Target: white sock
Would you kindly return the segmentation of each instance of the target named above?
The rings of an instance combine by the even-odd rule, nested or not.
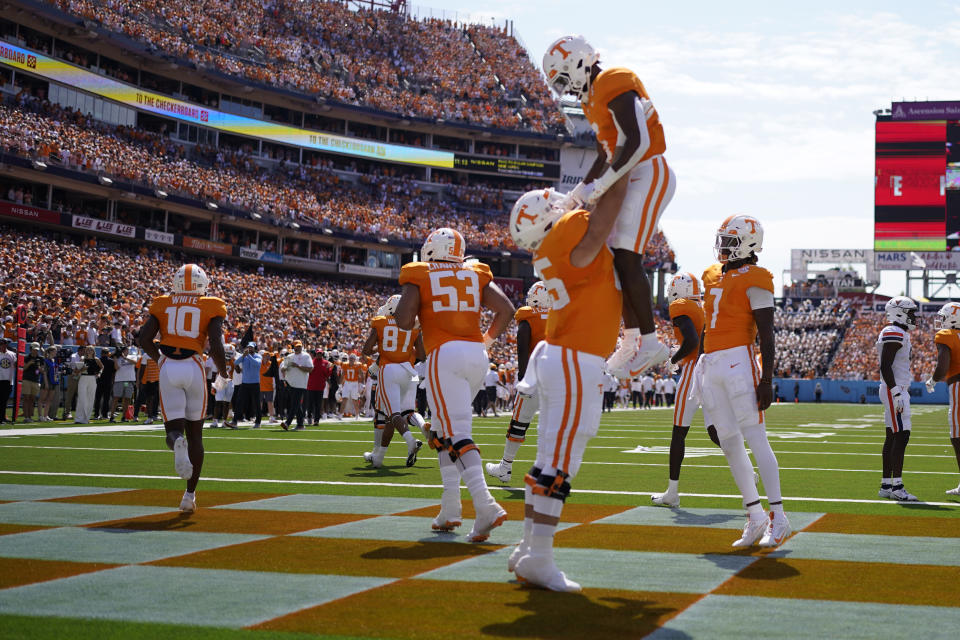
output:
[[[525,513],[523,525],[523,535],[521,541],[521,546],[525,545],[528,549],[531,540],[533,524],[533,518],[526,515],[527,510],[526,506],[530,506],[531,510],[534,506],[532,488],[530,485],[524,484],[525,501]]]
[[[785,515],[782,503],[778,504],[771,505],[771,511],[775,514],[779,516],[785,516]]]
[[[185,491],[183,497],[186,498],[193,500],[195,499],[195,492],[193,492]]]
[[[886,485],[890,486],[892,482],[892,478],[884,477],[886,478],[882,478],[882,486]]]
[[[639,337],[641,342],[640,343],[642,347],[645,347],[658,342],[656,332],[652,332],[645,334],[640,334]],[[636,331],[639,333],[639,330]]]
[[[532,526],[530,548],[532,552],[539,553],[548,552],[552,554],[553,540],[557,525],[534,522]],[[559,518],[563,508],[563,502],[554,498],[533,494],[534,511],[538,514]]]
[[[407,430],[402,435],[402,436],[408,447],[408,450],[413,450],[416,441],[411,431]]]
[[[514,440],[506,439],[503,456],[501,463],[501,467],[506,468],[510,468],[520,448],[523,443]]]
[[[625,328],[624,333],[623,340],[625,344],[638,340],[641,336],[639,328]]]
[[[744,429],[743,434],[753,454],[769,502],[782,502],[782,497],[780,483],[778,462],[767,438],[764,425]]]
[[[745,504],[757,503],[747,508],[752,515],[756,511],[762,513],[763,509],[759,505],[759,494],[753,480],[753,467],[745,450],[742,436],[738,433],[721,441],[721,447],[728,462],[731,472],[744,500]]]
[[[678,495],[678,488],[679,480],[672,480],[668,480],[668,488],[666,493],[672,495]]]
[[[457,514],[460,515],[460,472],[456,464],[450,460],[448,453],[444,451],[437,452],[443,488],[443,492],[441,504],[441,508],[445,510],[450,509],[455,509]]]
[[[374,451],[376,452],[382,445],[383,428],[374,428]]]
[[[902,477],[894,477],[892,478],[891,479],[891,483],[893,487],[901,487],[903,486]]]
[[[477,510],[492,505],[495,501],[486,484],[481,458],[478,450],[471,450],[460,457],[460,463],[464,465],[461,477],[469,492]]]

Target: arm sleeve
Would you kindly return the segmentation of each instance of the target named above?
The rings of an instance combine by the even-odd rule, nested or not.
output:
[[[766,308],[770,308],[774,306],[774,297],[773,293],[765,289],[758,287],[749,287],[746,292],[747,295],[750,301],[751,309],[754,310]]]

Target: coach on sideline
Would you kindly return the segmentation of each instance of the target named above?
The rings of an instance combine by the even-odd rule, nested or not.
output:
[[[236,406],[234,423],[238,423],[242,419],[249,419],[251,414],[255,415],[254,429],[260,428],[262,416],[260,398],[260,379],[261,357],[256,351],[256,343],[248,342],[241,357],[234,362],[235,369],[241,373],[241,383],[237,392],[238,396]]]
[[[309,374],[314,366],[313,359],[304,351],[301,340],[296,340],[293,344],[294,352],[286,357],[281,366],[284,372],[288,386],[288,407],[286,420],[283,425],[284,430],[289,429],[295,417],[297,422],[296,430],[304,430],[304,402]]]

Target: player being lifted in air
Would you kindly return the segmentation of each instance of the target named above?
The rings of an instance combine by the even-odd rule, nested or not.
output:
[[[589,208],[598,203],[617,181],[628,175],[627,191],[620,206],[609,243],[613,249],[615,267],[623,293],[624,336],[620,346],[608,361],[608,370],[619,378],[632,378],[666,360],[670,350],[657,339],[652,308],[651,288],[643,266],[643,253],[675,191],[676,177],[662,155],[666,148],[663,130],[657,113],[643,84],[633,72],[624,68],[600,69],[598,52],[581,36],[571,35],[559,39],[549,47],[543,59],[543,70],[551,87],[558,95],[569,94],[580,100],[584,114],[597,136],[598,157],[584,178],[557,206],[564,212],[585,206]]]
[[[879,393],[884,412],[886,435],[882,450],[882,462],[883,472],[879,497],[890,498],[902,501],[918,501],[903,486],[902,477],[905,449],[909,441],[911,426],[911,417],[909,389],[912,378],[910,367],[911,345],[909,330],[916,327],[916,313],[918,306],[911,298],[898,296],[886,301],[885,312],[888,323],[881,331],[877,341],[881,379]]]
[[[528,192],[517,201],[510,216],[510,232],[517,245],[533,252],[534,264],[552,298],[545,338],[531,355],[519,391],[528,393],[535,388],[541,403],[536,461],[525,478],[525,515],[522,541],[508,559],[508,567],[520,580],[557,591],[580,591],[580,584],[568,579],[553,561],[553,538],[572,484],[581,464],[587,443],[597,432],[602,413],[605,358],[614,350],[619,331],[622,297],[615,280],[613,254],[605,243],[617,217],[618,205],[628,187],[625,179],[611,187],[610,198],[599,202],[593,213],[579,208],[563,214],[555,205],[562,197],[551,189]]]
[[[774,290],[772,273],[756,265],[763,240],[763,228],[755,218],[743,214],[726,218],[717,231],[715,249],[722,269],[710,268],[703,275],[705,326],[703,355],[698,362],[695,381],[705,410],[716,427],[720,444],[744,501],[748,514],[741,538],[733,543],[733,547],[749,547],[758,541],[761,546],[778,547],[790,533],[791,528],[783,509],[778,463],[767,439],[764,412],[772,403],[772,377],[775,354],[774,329]],[[765,515],[754,479],[753,467],[744,445],[745,439],[755,458],[770,507],[769,516]],[[761,363],[758,367],[754,344],[759,334]]]
[[[227,377],[222,331],[222,324],[226,317],[226,304],[219,298],[205,295],[209,281],[204,271],[196,264],[188,264],[181,267],[174,276],[173,293],[156,297],[149,306],[149,315],[139,334],[139,345],[159,366],[160,403],[165,427],[167,446],[174,452],[175,470],[188,483],[179,508],[182,513],[194,513],[197,508],[195,494],[204,459],[202,428],[206,413],[207,385],[202,359],[205,342],[209,339],[210,354],[221,377]],[[159,342],[155,344],[153,338],[159,334]]]
[[[527,305],[518,309],[514,317],[517,322],[517,348],[518,380],[522,380],[528,365],[530,354],[545,336],[548,315],[552,300],[551,295],[542,281],[537,281],[529,289],[526,298]],[[539,407],[539,398],[535,388],[525,393],[517,393],[514,403],[514,411],[509,425],[502,459],[500,463],[486,463],[487,473],[505,483],[509,483],[512,475],[512,464],[520,447],[525,440],[525,435]]]
[[[488,266],[479,262],[465,263],[465,243],[461,233],[449,228],[439,228],[428,236],[421,250],[421,262],[412,262],[402,267],[399,279],[403,291],[394,316],[399,329],[413,330],[419,317],[424,346],[427,356],[427,382],[428,400],[434,425],[427,435],[429,445],[437,450],[443,489],[440,511],[432,525],[435,530],[449,531],[461,524],[460,482],[462,478],[472,498],[476,514],[473,528],[467,540],[480,543],[488,538],[491,530],[506,521],[506,511],[494,500],[486,484],[481,454],[472,437],[472,401],[482,387],[489,362],[486,350],[507,328],[514,313],[513,305],[496,284]],[[495,313],[491,326],[481,335],[481,306]]]
[[[937,349],[937,361],[935,370],[927,382],[927,388],[930,393],[934,392],[935,383],[942,380],[946,381],[949,395],[948,422],[951,443],[960,469],[960,303],[948,302],[937,312],[935,342]],[[960,486],[945,491],[947,495],[960,495]]]
[[[382,466],[387,447],[394,431],[400,433],[407,445],[407,467],[414,466],[422,442],[415,438],[408,427],[416,427],[419,432],[423,431],[424,419],[415,410],[415,396],[419,379],[413,366],[415,362],[426,360],[420,329],[405,330],[398,327],[394,317],[401,295],[392,295],[371,321],[371,328],[362,352],[367,357],[377,351],[378,380],[376,396],[374,400],[375,414],[375,441],[373,451],[363,457],[375,467]]]

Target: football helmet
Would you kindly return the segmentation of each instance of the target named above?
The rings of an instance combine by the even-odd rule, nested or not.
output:
[[[960,330],[960,303],[956,302],[948,302],[941,307],[938,311],[935,320],[935,327],[937,330],[948,329]]]
[[[545,310],[549,310],[552,305],[552,298],[548,290],[543,281],[536,281],[529,289],[526,296],[526,304],[534,309]]]
[[[401,296],[400,294],[391,295],[383,306],[384,315],[394,316],[396,312]]]
[[[916,313],[918,309],[917,303],[910,298],[905,296],[897,296],[887,301],[885,305],[885,312],[887,320],[892,323],[900,324],[912,329],[916,327]]]
[[[588,94],[593,65],[599,60],[599,53],[580,35],[569,35],[561,38],[552,43],[544,55],[542,66],[549,85],[559,96],[569,93],[575,96],[582,102]]]
[[[444,227],[432,231],[423,244],[421,251],[421,259],[428,262],[463,262],[465,243],[463,236],[456,230]]]
[[[667,294],[670,302],[682,299],[700,300],[702,292],[698,278],[693,273],[677,273],[669,284]]]
[[[187,264],[180,267],[174,276],[173,287],[174,294],[204,295],[210,280],[202,268],[195,264]]]
[[[551,188],[530,191],[519,198],[514,205],[510,217],[510,230],[512,238],[518,247],[532,251],[537,249],[553,223],[564,215],[558,205],[565,197]]]
[[[733,215],[724,220],[716,234],[715,253],[718,260],[722,263],[750,258],[752,254],[762,252],[763,232],[763,227],[757,219],[747,215]]]

